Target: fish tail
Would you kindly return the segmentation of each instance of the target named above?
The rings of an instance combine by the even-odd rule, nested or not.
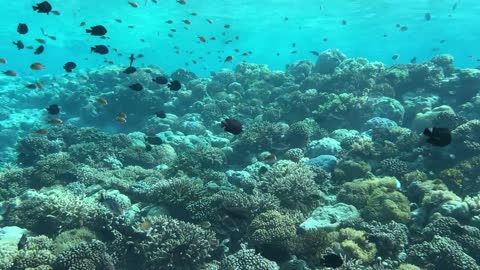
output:
[[[423,132],[424,135],[427,136],[432,136],[432,131],[430,129],[426,128],[425,128]]]
[[[37,6],[32,6],[33,10],[36,11],[39,9]]]
[[[93,31],[90,29],[86,29],[86,33],[91,33]]]
[[[95,47],[91,47],[91,52],[95,52]]]

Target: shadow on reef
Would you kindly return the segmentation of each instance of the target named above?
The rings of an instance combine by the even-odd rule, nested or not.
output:
[[[288,65],[285,71],[271,71],[264,65],[241,63],[233,70],[222,70],[207,78],[199,78],[191,72],[179,70],[168,76],[156,67],[141,68],[128,77],[121,67],[110,67],[71,77],[59,78],[52,92],[61,102],[63,124],[44,128],[42,114],[35,123],[27,123],[17,132],[4,132],[0,146],[6,150],[17,139],[15,161],[0,168],[0,269],[118,269],[244,270],[249,269],[324,269],[329,265],[328,258],[336,258],[342,269],[438,269],[443,270],[478,269],[480,249],[480,70],[454,68],[452,57],[442,54],[425,63],[388,66],[360,58],[348,58],[336,49],[320,53],[316,63],[301,61]],[[421,131],[435,126],[450,128],[452,144],[441,148],[428,144]],[[159,74],[182,82],[183,89],[175,92],[151,81],[152,74]],[[239,119],[244,127],[240,135],[223,132],[219,123],[228,117]],[[126,91],[124,85],[140,82],[144,88],[142,92]],[[122,123],[114,122],[120,111],[125,113]],[[160,108],[166,112],[161,118],[155,114]],[[108,100],[108,104],[98,102],[99,97]],[[47,100],[42,92],[37,99]],[[46,86],[54,78],[45,78]]]

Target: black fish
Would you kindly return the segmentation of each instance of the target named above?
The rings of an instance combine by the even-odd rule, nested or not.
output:
[[[310,51],[310,53],[316,56],[319,56],[319,52],[317,51]]]
[[[145,140],[148,144],[153,145],[161,145],[163,143],[162,139],[156,136],[148,136],[144,138],[146,139]]]
[[[341,267],[343,264],[343,259],[339,255],[331,253],[324,256],[323,256],[321,264],[326,267],[337,268]]]
[[[41,45],[39,47],[38,46],[34,52],[34,54],[38,55],[42,53],[43,53],[44,49],[44,47],[45,46]]]
[[[431,19],[431,14],[429,13],[425,13],[424,17],[426,21],[430,21]]]
[[[102,36],[106,34],[107,33],[107,29],[104,26],[100,25],[96,25],[98,26],[94,26],[89,29],[86,29],[86,33],[89,33],[94,36]]]
[[[131,74],[136,72],[136,68],[131,66],[127,68],[123,71],[125,74]]]
[[[165,111],[161,110],[157,112],[154,114],[158,117],[164,119],[162,118],[166,118],[166,114]]]
[[[91,52],[94,52],[102,55],[107,54],[108,54],[109,50],[108,49],[105,45],[96,45],[95,47],[91,47]]]
[[[159,76],[151,80],[154,82],[158,84],[166,84],[168,83],[168,79],[166,77],[162,76]]]
[[[171,81],[168,85],[169,89],[173,91],[177,91],[181,89],[181,84],[178,80],[175,80]]]
[[[20,238],[18,243],[17,244],[17,249],[20,250],[24,248],[26,244],[28,239],[26,234],[24,233],[21,238]]]
[[[51,105],[47,108],[45,109],[47,110],[49,114],[55,115],[60,113],[60,108],[57,104],[53,104]]]
[[[451,131],[447,128],[443,128],[433,127],[432,131],[428,128],[425,128],[423,132],[424,135],[428,137],[427,142],[435,146],[442,146],[440,147],[446,146],[450,144],[452,140]]]
[[[411,64],[416,64],[417,62],[417,58],[415,57],[413,57],[410,61]]]
[[[37,11],[39,13],[46,13],[48,16],[48,13],[52,11],[52,7],[49,2],[45,1],[40,3],[35,6],[32,6],[34,11]]]
[[[150,151],[154,148],[149,144],[146,144],[145,149],[145,151],[149,152]]]
[[[134,53],[133,55],[132,53],[129,58],[130,62],[130,65],[128,66],[132,67],[133,63],[133,62],[135,59]]]
[[[73,62],[68,62],[62,67],[64,68],[66,72],[72,72],[72,70],[76,68],[77,65]]]
[[[24,45],[22,41],[18,40],[19,41],[13,42],[14,46],[15,44],[18,50],[24,49]]]
[[[236,119],[230,118],[226,119],[221,123],[221,127],[225,130],[224,131],[237,135],[241,133],[242,131],[242,126],[241,122]]]
[[[129,88],[132,90],[137,91],[141,91],[143,90],[143,86],[139,83],[135,83],[130,85],[129,84]]]
[[[28,33],[28,28],[27,24],[21,23],[19,23],[17,27],[17,32],[20,34],[24,34]]]

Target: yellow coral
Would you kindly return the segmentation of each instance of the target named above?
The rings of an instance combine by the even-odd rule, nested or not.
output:
[[[340,230],[339,235],[339,241],[341,247],[347,255],[349,257],[360,260],[366,263],[372,262],[375,258],[377,253],[377,249],[375,243],[369,243],[366,238],[365,232],[356,230],[352,228],[345,228]]]

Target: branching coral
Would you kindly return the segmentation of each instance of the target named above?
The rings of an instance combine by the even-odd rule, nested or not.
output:
[[[253,245],[261,249],[266,247],[267,249],[276,248],[287,249],[293,239],[296,235],[296,227],[299,223],[293,217],[287,214],[283,214],[275,210],[271,210],[263,213],[255,217],[250,225],[250,235],[249,239],[252,241]]]
[[[366,263],[372,262],[375,258],[377,251],[376,245],[368,242],[366,236],[365,232],[356,230],[351,228],[344,228],[339,230],[338,241],[342,249],[347,255],[349,257],[354,259],[358,259]]]
[[[98,240],[94,240],[88,243],[84,242],[74,246],[60,253],[55,260],[54,265],[56,270],[104,270],[102,269],[113,270],[114,268],[112,258],[107,253],[105,244]]]
[[[256,253],[254,249],[242,249],[234,254],[228,256],[222,260],[221,264],[220,269],[231,270],[248,270],[252,269],[259,270],[278,270],[279,268],[276,263],[269,260]]]
[[[319,204],[322,197],[322,193],[314,180],[315,174],[308,166],[301,164],[294,163],[290,161],[285,161],[283,162],[278,162],[273,166],[272,170],[268,171],[265,176],[262,189],[276,196],[284,207],[291,209],[299,210],[307,212],[307,211],[311,210]]]
[[[170,218],[162,216],[151,220],[148,230],[144,232],[146,239],[137,244],[144,258],[145,269],[156,269],[160,270],[169,269],[198,269],[210,257],[210,253],[217,245],[214,233],[203,229],[195,225]]]

